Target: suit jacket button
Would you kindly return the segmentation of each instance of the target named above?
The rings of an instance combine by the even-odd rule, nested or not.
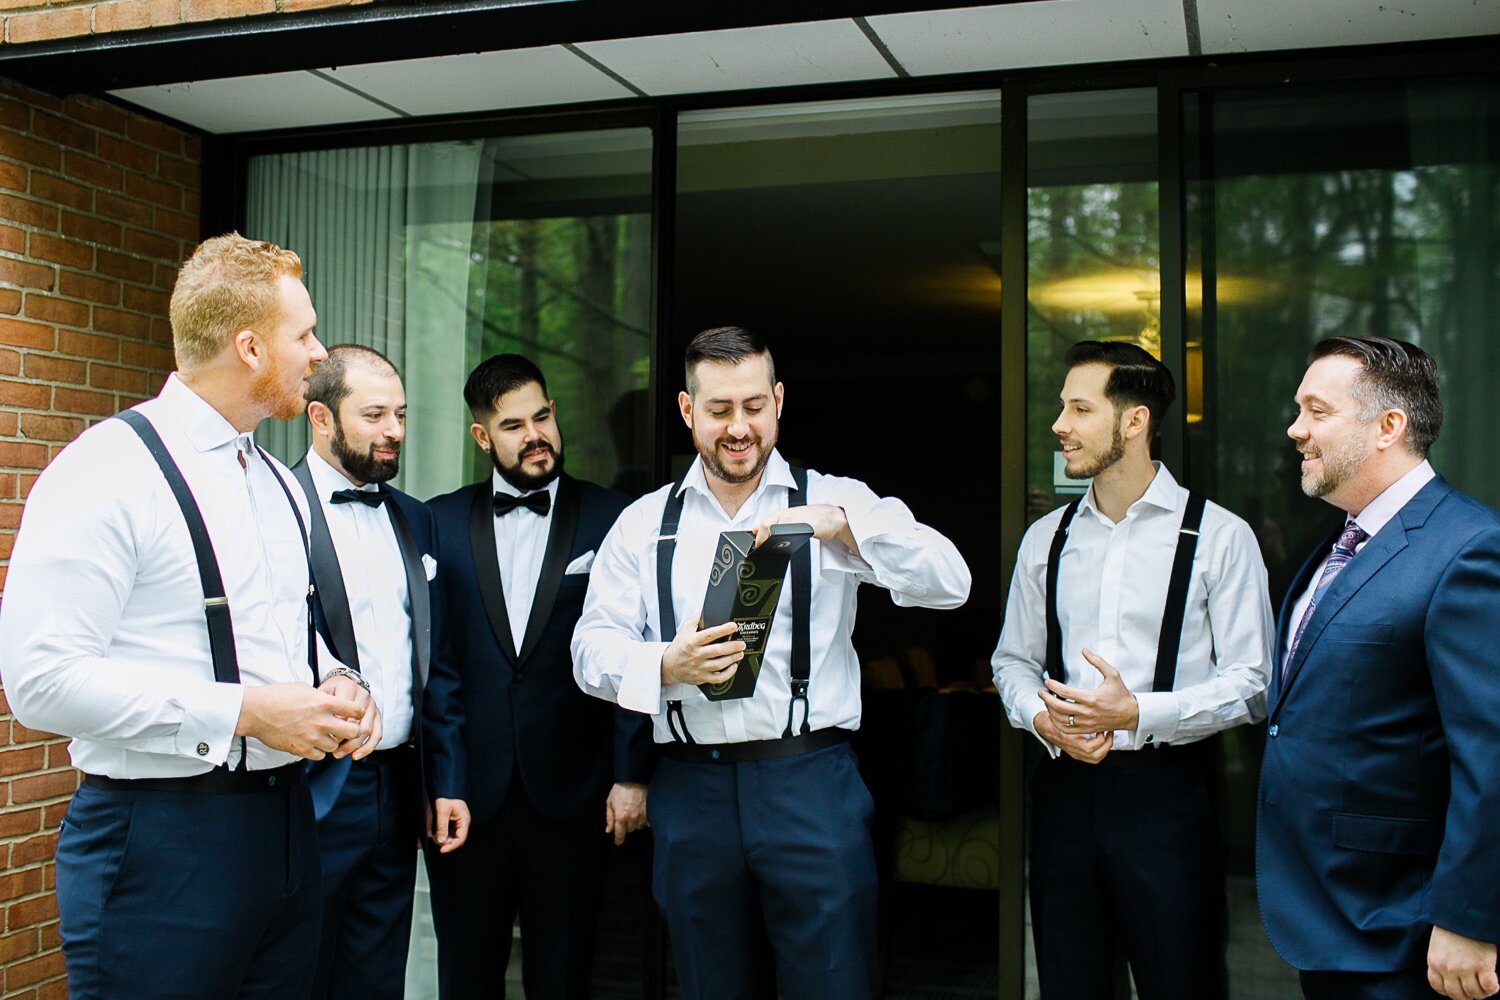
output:
[[[520,683],[524,681],[525,677],[524,671],[516,671],[513,676],[513,681],[516,683]]]
[[[1272,738],[1276,738],[1278,735],[1279,729],[1278,725],[1273,723],[1269,726],[1268,735]]]

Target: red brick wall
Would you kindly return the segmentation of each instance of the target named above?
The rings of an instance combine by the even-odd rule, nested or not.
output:
[[[166,306],[177,266],[198,240],[201,144],[196,136],[100,100],[74,96],[62,101],[0,79],[0,592],[25,496],[46,462],[87,425],[156,392],[173,364]],[[61,739],[27,729],[12,717],[0,689],[0,998],[61,998],[67,995],[58,943],[52,858],[58,824],[77,782]]]
[[[247,16],[283,13],[365,4],[374,0],[0,0],[1,42],[20,44],[93,34],[145,29]]]

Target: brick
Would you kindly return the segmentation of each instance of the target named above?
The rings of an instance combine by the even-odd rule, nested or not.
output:
[[[97,254],[95,269],[102,274],[146,285],[152,284],[154,278],[154,265],[150,262],[127,255],[101,249]]]
[[[349,5],[351,0],[281,0],[280,10],[285,13]]]
[[[20,192],[26,192],[29,177],[27,169],[22,165],[5,162],[0,162],[0,187]]]
[[[42,469],[45,465],[48,457],[46,446],[41,444],[25,442],[0,441],[0,467]]]
[[[54,832],[40,835],[12,845],[10,867],[17,868],[51,859],[55,851],[58,835]]]
[[[155,174],[158,156],[155,151],[125,139],[101,135],[98,144],[98,155],[109,162],[117,164],[127,169],[134,170],[148,174]]]
[[[124,170],[116,164],[72,150],[65,150],[63,157],[62,172],[68,176],[84,182],[93,187],[119,191],[123,189],[124,177]]]
[[[26,232],[13,226],[0,224],[0,250],[18,254],[24,254]]]
[[[83,384],[86,377],[86,366],[83,362],[53,357],[49,355],[32,353],[23,356],[23,376],[29,379],[58,383]]]
[[[30,729],[14,719],[11,724],[10,743],[15,744],[52,740],[58,739],[57,735],[43,731]]]
[[[35,258],[82,269],[92,269],[94,265],[94,252],[92,248],[80,242],[55,237],[40,233],[32,232],[29,238],[29,255]]]
[[[184,137],[183,156],[191,163],[196,165],[201,164],[202,156],[202,140],[200,136],[193,134],[189,134]]]
[[[17,494],[19,499],[24,500],[28,498],[30,490],[35,483],[39,476],[35,474],[20,473],[17,478],[18,482]]]
[[[175,343],[170,320],[164,317],[152,317],[151,322],[151,340],[159,343],[171,345]]]
[[[41,109],[57,112],[62,110],[62,100],[38,90],[12,83],[7,86],[11,93]],[[44,6],[42,2],[34,2],[27,5],[34,7]],[[0,86],[0,90],[8,88]]]
[[[49,351],[55,349],[56,343],[55,331],[48,326],[0,317],[0,345]]]
[[[64,969],[63,955],[59,950],[22,961],[8,967],[5,972],[6,990],[10,991],[35,984],[63,973]],[[15,930],[32,926],[56,918],[57,910],[55,897],[49,895],[13,904],[7,909],[6,918],[7,930]]]
[[[183,209],[191,215],[195,217],[201,217],[201,194],[195,189],[191,189],[183,191]]]
[[[60,167],[62,156],[61,148],[53,144],[25,135],[7,134],[5,138],[5,156],[33,167],[55,170]]]
[[[0,875],[0,899],[7,900],[14,899],[41,891],[43,884],[43,879],[39,870],[35,869],[28,870]]]
[[[125,251],[141,256],[161,260],[179,262],[187,256],[182,253],[179,241],[151,232],[145,232],[135,229],[125,231],[122,247]]]
[[[64,99],[64,112],[68,117],[100,129],[116,133],[124,133],[128,115],[124,110],[101,99],[80,95],[74,95]],[[149,5],[141,0],[134,0],[134,2],[118,5],[126,7],[143,7]],[[99,12],[106,8],[99,6],[95,12],[95,32],[98,33]]]
[[[90,358],[95,360],[112,361],[118,360],[120,349],[119,342],[116,338],[65,330],[59,330],[57,352],[67,355]],[[88,326],[86,321],[75,325]]]
[[[46,230],[56,230],[58,226],[58,207],[26,198],[9,195],[0,195],[0,217],[12,223],[18,223]]]
[[[96,149],[97,134],[93,129],[64,117],[38,112],[33,115],[32,133],[40,138],[57,143],[65,147],[92,153]]]
[[[180,130],[153,119],[138,115],[132,115],[127,124],[126,135],[130,140],[173,155],[181,155],[183,148],[183,134]]]
[[[156,271],[155,287],[159,289],[170,293],[175,287],[176,281],[180,268],[175,265],[158,265]]]
[[[36,929],[27,929],[0,937],[0,962],[8,964],[24,957],[35,954],[40,950],[40,937]]]
[[[85,299],[91,302],[107,305],[117,305],[120,301],[121,287],[119,282],[69,270],[62,270],[59,275],[58,289],[63,295]]]
[[[31,109],[29,105],[0,96],[0,127],[10,128],[23,132],[29,130],[30,126]]]
[[[37,928],[42,950],[51,950],[60,946],[61,942],[58,923],[47,923]],[[64,980],[38,991],[38,1000],[68,1000],[67,984]],[[61,990],[54,989],[60,985]]]
[[[157,345],[132,342],[121,342],[121,360],[122,364],[164,371],[172,370],[175,362],[173,351]]]
[[[128,196],[144,200],[168,209],[177,210],[182,207],[182,191],[179,186],[141,174],[130,172],[125,177],[125,192]]]
[[[27,293],[25,305],[25,315],[30,318],[48,322],[78,327],[87,327],[89,319],[89,307],[84,304],[37,293]],[[61,347],[64,353],[73,353]]]
[[[128,224],[143,227],[152,227],[153,209],[145,203],[101,191],[94,195],[94,205],[96,214]]]
[[[99,34],[117,31],[133,30],[179,24],[180,20],[180,0],[126,0],[126,2],[100,4],[95,7],[94,20],[94,33]]]
[[[47,757],[47,768],[50,770],[62,767],[71,767],[72,763],[68,748],[68,741],[60,740],[46,745]]]
[[[123,227],[113,223],[67,211],[62,211],[60,230],[64,236],[110,247],[120,247]]]
[[[59,771],[39,775],[12,779],[10,786],[12,802],[18,804],[70,795],[76,790],[78,782],[78,771]]]
[[[163,292],[126,286],[124,289],[123,304],[125,308],[144,313],[161,316],[169,313],[170,296]]]
[[[69,442],[85,428],[85,422],[82,418],[57,416],[49,414],[35,414],[27,413],[20,416],[21,431],[26,438],[38,441]]]
[[[200,224],[197,216],[159,209],[155,214],[155,228],[163,233],[176,236],[186,241],[197,241],[200,231]]]
[[[86,186],[44,172],[33,172],[31,187],[31,194],[34,198],[57,205],[86,212],[92,210],[94,203],[94,192]]]
[[[12,437],[17,436],[18,428],[18,413],[10,411],[0,411],[0,436]],[[19,354],[16,352],[0,351],[0,372],[4,372],[10,363],[5,356],[10,355],[14,360],[14,370],[7,374],[19,374]],[[7,556],[0,556],[0,558],[7,558]]]
[[[164,155],[160,157],[157,173],[163,179],[195,190],[201,188],[201,167],[197,164],[186,160]]]
[[[275,12],[276,0],[185,0],[184,21],[191,22],[222,19]]]
[[[18,289],[0,288],[0,314],[14,315],[20,311],[22,300],[22,294]]]
[[[88,35],[90,28],[91,13],[88,7],[74,7],[49,10],[35,13],[16,14],[7,18],[7,35],[9,43],[22,43]]]
[[[93,387],[144,395],[147,390],[146,372],[140,370],[96,363],[90,366],[89,383]]]
[[[112,416],[117,410],[113,395],[94,391],[59,387],[53,391],[53,410],[62,413],[74,413],[95,416]]]
[[[144,340],[149,339],[151,335],[151,319],[143,315],[97,306],[93,310],[93,326],[96,330]]]
[[[60,802],[43,806],[43,829],[50,829],[58,827],[67,812],[68,802]],[[51,881],[49,876],[44,876],[44,885]]]
[[[45,766],[46,752],[44,747],[36,746],[34,747],[15,748],[0,751],[0,775],[9,776],[39,770]]]
[[[47,409],[52,397],[52,387],[45,385],[39,385],[21,380],[0,378],[0,405],[34,409]],[[0,527],[15,526],[0,524]]]

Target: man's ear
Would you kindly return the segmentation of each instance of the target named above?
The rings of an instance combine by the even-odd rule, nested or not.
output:
[[[1378,419],[1375,446],[1378,450],[1385,450],[1395,445],[1399,442],[1404,442],[1409,423],[1407,414],[1399,409],[1391,409],[1382,414]]]
[[[690,428],[692,427],[692,397],[685,391],[679,392],[678,401],[680,413],[685,424]]]
[[[781,417],[784,400],[784,387],[781,382],[777,382],[773,389],[773,397],[775,402],[776,414],[778,421]]]
[[[325,404],[320,401],[312,401],[308,403],[306,411],[308,420],[311,427],[316,434],[323,436],[332,434],[332,413]]]
[[[1122,416],[1123,421],[1122,436],[1129,439],[1148,433],[1150,426],[1150,409],[1142,404],[1128,408]]]
[[[232,339],[232,345],[239,360],[253,371],[258,371],[261,364],[264,359],[263,347],[257,334],[254,330],[246,328],[237,332]]]
[[[489,453],[491,450],[490,438],[485,428],[480,424],[476,422],[470,425],[469,431],[476,443],[484,452]]]

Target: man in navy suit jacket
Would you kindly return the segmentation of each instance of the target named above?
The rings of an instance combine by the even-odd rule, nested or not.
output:
[[[434,920],[439,946],[439,993],[443,999],[502,996],[514,922],[519,913],[523,946],[523,983],[528,1000],[586,998],[590,989],[594,938],[611,833],[616,844],[645,823],[645,787],[654,760],[649,718],[588,697],[573,684],[570,642],[587,588],[594,553],[628,498],[563,474],[563,442],[543,375],[532,362],[518,355],[497,355],[481,363],[469,377],[464,396],[475,418],[470,433],[494,463],[493,475],[430,502],[438,526],[438,588],[446,611],[428,695],[430,712],[457,722],[436,739],[435,775],[462,789],[474,822],[467,847],[451,854],[427,851]]]
[[[378,747],[363,761],[327,758],[308,764],[322,871],[323,912],[314,997],[399,1000],[403,995],[417,856],[427,798],[421,768],[423,688],[430,671],[431,606],[428,582],[435,570],[433,518],[426,505],[386,485],[397,473],[407,405],[399,372],[385,356],[365,346],[343,345],[330,348],[327,361],[309,378],[307,396],[312,449],[292,470],[309,501],[309,530],[320,633],[340,663],[326,666],[323,675],[352,667],[382,710],[383,731],[374,736]],[[463,809],[453,788],[433,784],[430,789],[445,813]]]
[[[1296,397],[1299,415],[1287,431],[1302,455],[1302,488],[1348,513],[1347,523],[1306,561],[1281,606],[1258,808],[1257,883],[1263,920],[1273,947],[1299,971],[1305,997],[1344,1000],[1429,997],[1478,998],[1497,993],[1496,944],[1500,931],[1500,676],[1493,648],[1500,631],[1500,516],[1437,477],[1425,457],[1443,420],[1436,368],[1430,357],[1414,346],[1379,338],[1336,338],[1318,343]]]

